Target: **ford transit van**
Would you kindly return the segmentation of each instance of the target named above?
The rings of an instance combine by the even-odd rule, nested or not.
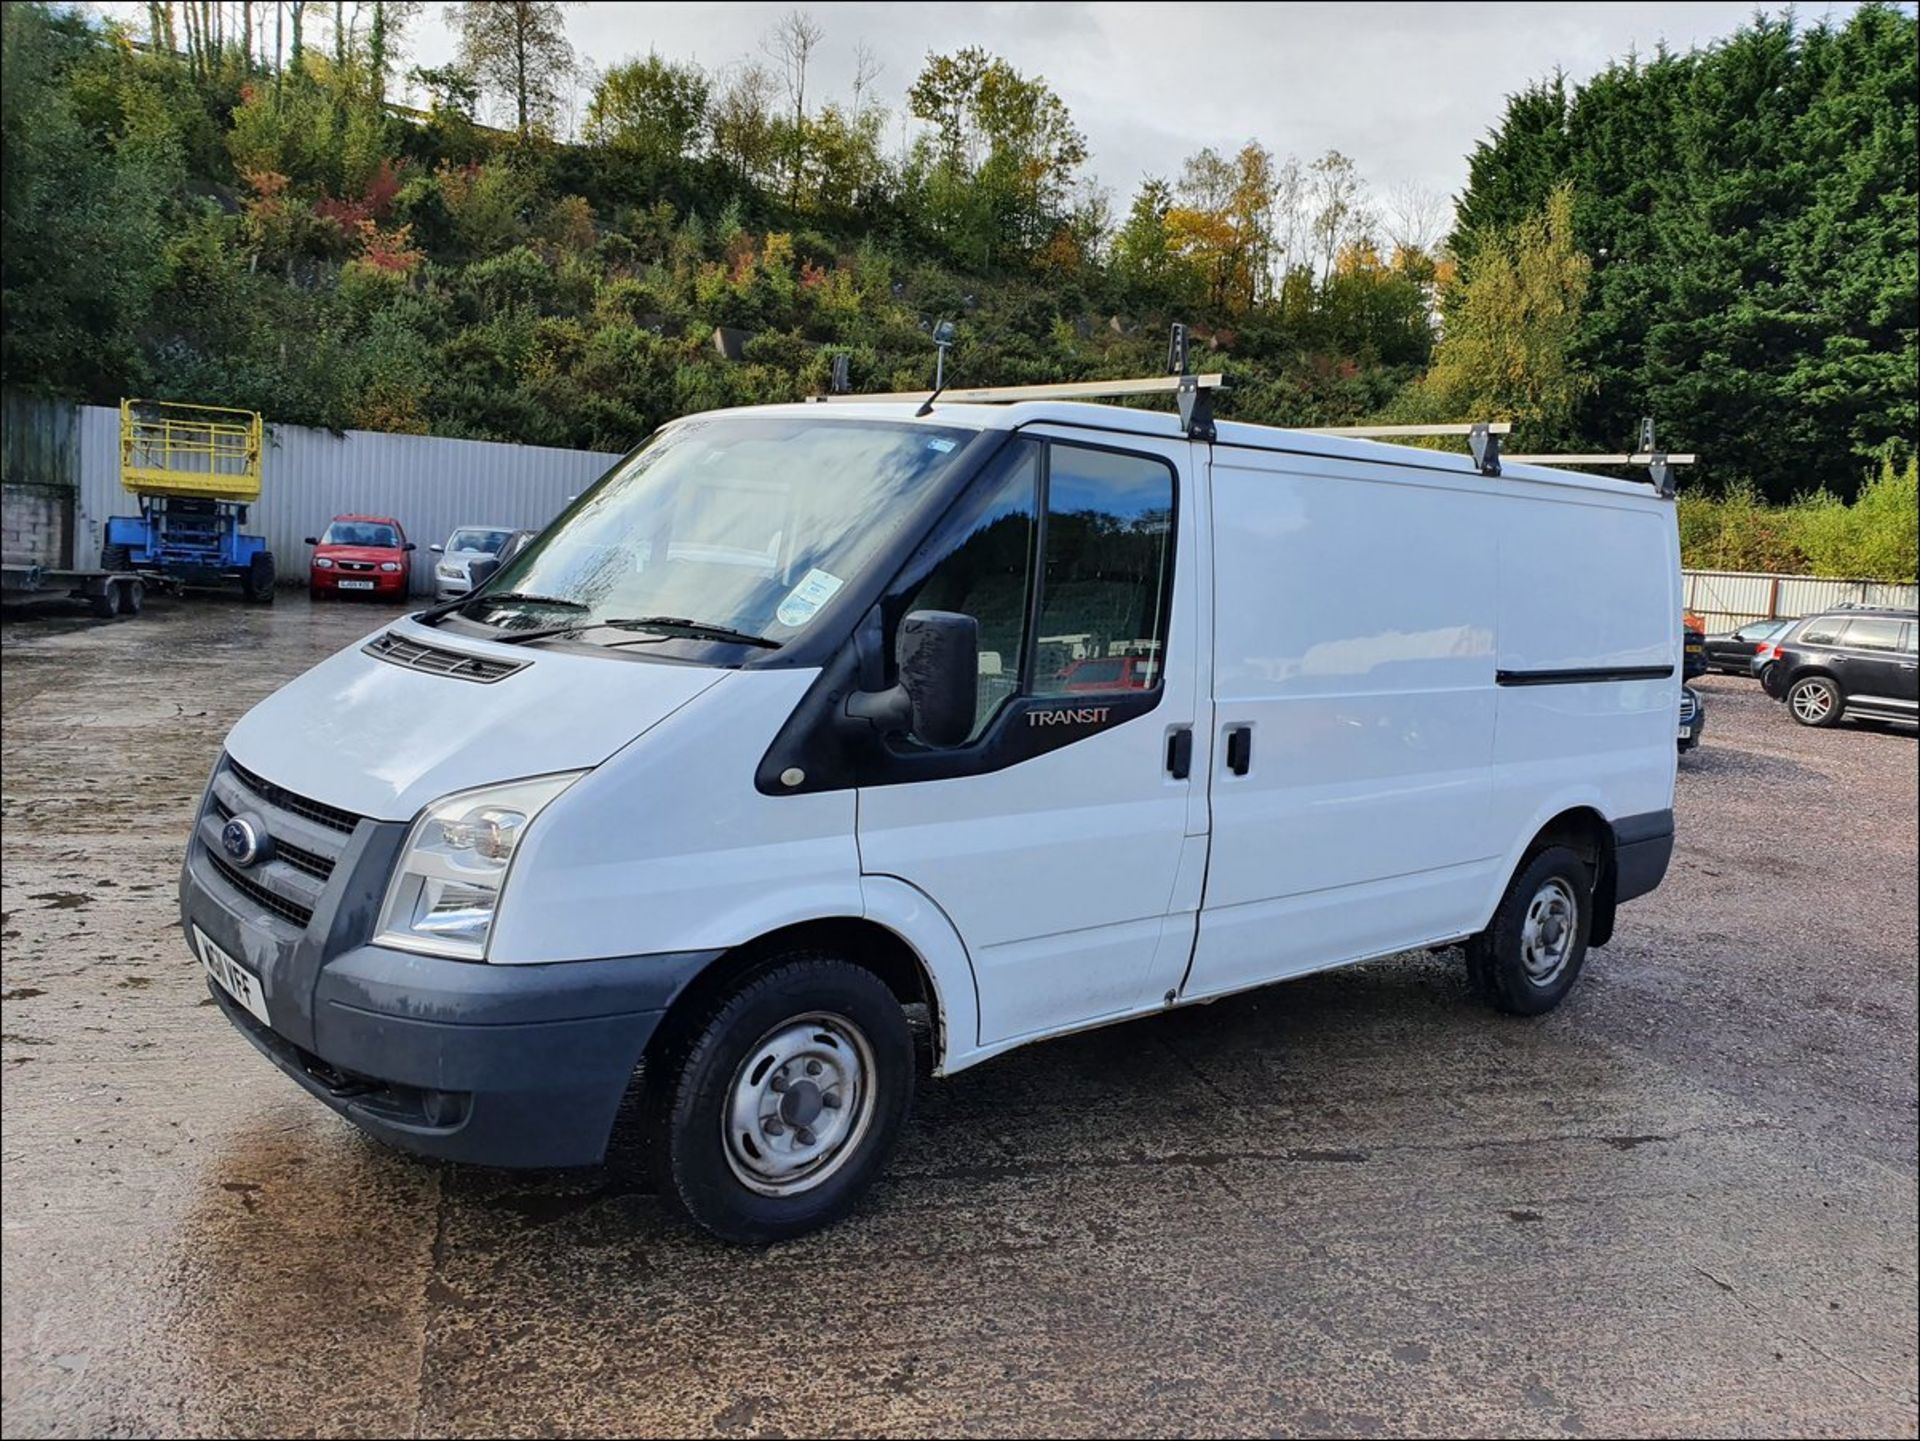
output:
[[[827,1224],[853,1207],[900,1137],[916,1085],[1032,1042],[1405,951],[1460,944],[1470,984],[1498,1010],[1529,1016],[1554,1008],[1615,929],[1617,908],[1659,885],[1672,851],[1681,600],[1675,510],[1648,484],[1353,439],[1057,400],[1004,404],[833,402],[694,415],[660,429],[468,597],[382,626],[258,704],[229,734],[199,810],[181,881],[182,924],[225,1017],[282,1072],[370,1134],[426,1156],[517,1168],[596,1164],[631,1091],[665,1200],[720,1236],[763,1243]]]

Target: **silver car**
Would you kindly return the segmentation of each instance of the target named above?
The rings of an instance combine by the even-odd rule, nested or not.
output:
[[[429,550],[438,557],[434,566],[434,594],[436,601],[450,600],[466,594],[472,586],[468,568],[474,561],[497,556],[514,531],[510,526],[464,526],[455,530],[444,545],[434,544]]]

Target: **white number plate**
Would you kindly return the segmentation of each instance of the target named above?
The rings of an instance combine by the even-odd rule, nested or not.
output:
[[[192,933],[204,968],[216,983],[263,1024],[271,1025],[258,978],[215,944],[196,925]]]
[[[341,579],[338,583],[338,587],[342,589],[365,589],[370,590],[374,588],[373,580],[355,579]]]

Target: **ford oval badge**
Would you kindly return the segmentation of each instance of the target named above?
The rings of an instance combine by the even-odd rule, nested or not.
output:
[[[243,868],[251,866],[263,858],[268,848],[269,838],[262,824],[255,817],[240,815],[227,820],[220,834],[221,846],[228,860],[236,866]]]

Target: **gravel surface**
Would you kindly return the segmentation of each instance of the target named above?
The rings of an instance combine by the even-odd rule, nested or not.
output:
[[[1802,730],[1746,680],[1710,678],[1705,748],[1681,761],[1678,854],[1664,888],[1629,908],[1566,1006],[1534,1023],[1493,1015],[1466,996],[1456,954],[1409,956],[1029,1049],[925,1089],[897,1165],[859,1216],[829,1233],[762,1253],[723,1249],[668,1221],[623,1149],[605,1171],[534,1177],[432,1166],[371,1144],[265,1065],[213,1010],[177,930],[174,886],[193,805],[227,728],[252,702],[389,613],[287,597],[268,611],[213,597],[154,602],[138,622],[13,617],[3,627],[4,1346],[0,1430],[22,1434],[1447,1434],[1916,1434],[1916,742],[1910,730]]]

